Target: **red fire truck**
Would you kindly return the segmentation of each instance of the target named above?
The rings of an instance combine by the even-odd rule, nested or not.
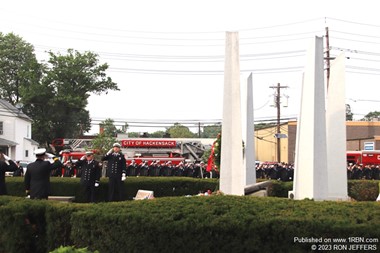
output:
[[[144,160],[148,162],[159,160],[161,164],[170,161],[174,164],[178,164],[186,160],[194,162],[199,162],[206,148],[202,143],[208,141],[204,139],[183,139],[161,138],[127,138],[119,141],[128,163],[132,160],[135,160],[137,164]],[[85,154],[85,150],[92,149],[92,139],[54,139],[51,145],[54,150],[60,153],[61,160],[63,163],[69,160],[77,160],[81,158],[81,156]]]
[[[84,150],[78,149],[80,150],[62,150],[60,153],[60,160],[63,164],[67,162],[68,161],[76,162],[77,161],[86,154],[86,151]]]
[[[120,141],[121,147],[122,145],[122,150],[126,157],[128,164],[131,160],[135,160],[137,164],[143,161],[147,161],[148,163],[159,160],[161,164],[162,163],[170,161],[173,164],[178,164],[186,160],[193,161],[199,161],[205,150],[205,148],[200,141],[182,141],[174,139],[162,139],[140,138],[134,139],[125,139]]]
[[[348,151],[346,152],[347,158],[347,164],[362,164],[363,166],[370,165],[380,165],[380,150],[363,150],[359,151]]]

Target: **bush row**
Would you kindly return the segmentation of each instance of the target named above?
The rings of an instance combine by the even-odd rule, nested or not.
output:
[[[325,201],[317,202],[309,200],[299,201],[281,198],[266,198],[223,196],[218,196],[182,197],[167,197],[148,200],[92,204],[64,203],[49,201],[35,201],[23,198],[4,196],[0,198],[0,226],[5,229],[0,230],[0,252],[46,252],[62,246],[72,245],[92,251],[98,250],[103,253],[110,252],[267,252],[309,252],[312,242],[295,242],[295,238],[346,238],[351,237],[380,238],[380,205],[375,202],[341,202]],[[374,242],[373,246],[380,247],[379,242]]]
[[[154,195],[157,197],[178,196],[193,195],[210,190],[214,192],[218,189],[219,180],[215,179],[197,179],[185,177],[132,177],[125,180],[126,200],[132,200],[139,189],[154,191]],[[356,201],[375,201],[379,193],[379,180],[350,180],[348,183],[348,195]],[[84,195],[82,191],[79,178],[53,178],[51,180],[52,195],[65,196],[75,196],[75,202],[84,202]],[[273,184],[268,188],[268,196],[277,197],[288,197],[288,193],[293,187],[293,182],[284,182],[273,180]],[[23,178],[17,177],[9,177],[6,183],[9,195],[16,196],[25,196]],[[98,201],[102,202],[106,200],[108,179],[102,177],[100,187],[97,189],[98,193]]]
[[[379,194],[380,182],[379,180],[348,180],[348,196],[357,201],[375,201]],[[293,182],[272,181],[273,183],[268,190],[268,196],[283,197],[288,198],[288,192],[292,190],[293,186]]]
[[[126,195],[126,200],[132,200],[136,195],[138,189],[154,191],[155,197],[195,195],[200,192],[204,192],[208,190],[214,191],[218,188],[218,183],[217,179],[200,179],[184,177],[129,177],[124,183]],[[80,182],[80,178],[67,178],[53,177],[50,179],[51,183],[51,195],[62,196],[75,196],[75,202],[84,202],[84,196]],[[22,177],[10,177],[6,179],[6,184],[8,195],[17,196],[25,196],[25,189]],[[107,197],[108,185],[108,178],[101,178],[100,185],[97,189],[98,202],[102,202],[105,201]]]

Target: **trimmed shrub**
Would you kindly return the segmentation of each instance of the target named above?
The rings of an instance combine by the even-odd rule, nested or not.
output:
[[[293,240],[297,237],[330,238],[346,238],[351,237],[380,238],[380,210],[378,202],[344,202],[304,200],[299,201],[282,198],[263,198],[214,195],[213,196],[181,197],[167,197],[148,200],[103,203],[93,204],[61,203],[42,200],[32,200],[16,197],[0,196],[0,227],[7,228],[0,231],[0,252],[46,252],[62,246],[66,247],[86,248],[90,251],[109,252],[264,252],[308,252],[312,243],[298,243]]]
[[[269,187],[268,192],[268,196],[278,197],[282,197],[287,198],[288,196],[288,192],[292,190],[293,188],[293,182],[285,182],[274,180],[272,180],[272,185]]]
[[[371,180],[353,180],[348,182],[349,196],[358,201],[375,201],[379,193],[379,181]]]
[[[89,210],[73,213],[73,220],[72,237],[75,245],[82,247],[87,246],[91,249],[97,249],[101,252],[108,252],[111,244],[113,252],[287,252],[304,252],[310,250],[311,243],[294,243],[294,237],[335,238],[346,238],[352,236],[371,238],[380,238],[380,210],[377,203],[363,202],[332,202],[296,201],[287,199],[220,196],[211,197],[171,198],[162,198],[153,200],[118,203],[98,204]]]
[[[90,204],[72,204],[56,202],[49,202],[46,212],[46,231],[49,236],[47,239],[47,248],[50,250],[56,249],[60,246],[68,246],[73,245],[73,241],[71,239],[71,228],[72,230],[71,218],[74,213],[81,210],[85,210],[89,208]]]
[[[127,200],[132,200],[139,189],[154,191],[155,197],[178,196],[195,195],[200,192],[204,192],[209,189],[214,192],[219,188],[219,181],[216,179],[203,179],[183,177],[128,177],[124,183]],[[80,182],[80,178],[69,178],[51,177],[51,195],[66,196],[75,196],[75,201],[80,203],[85,201],[84,196]],[[379,180],[348,180],[348,195],[357,201],[375,201],[379,193]],[[288,191],[292,190],[293,186],[293,182],[284,182],[273,180],[273,184],[268,190],[268,196],[288,198]],[[6,177],[6,184],[9,195],[22,197],[25,196],[23,177]],[[108,188],[108,178],[102,178],[98,190],[98,202],[106,201]]]
[[[45,217],[46,201],[34,201],[23,198],[17,198],[13,197],[11,202],[1,206],[0,211],[0,224],[2,228],[0,231],[0,252],[16,252],[20,253],[39,252],[46,252],[46,222]]]

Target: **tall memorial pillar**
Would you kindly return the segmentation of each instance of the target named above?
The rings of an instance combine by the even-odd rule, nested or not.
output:
[[[326,200],[328,196],[327,149],[326,132],[325,99],[324,68],[323,41],[322,37],[315,37],[307,53],[307,60],[303,80],[301,96],[301,107],[297,127],[295,167],[293,187],[293,191],[289,193],[295,199],[304,199],[306,198],[318,200]]]
[[[247,113],[246,132],[245,159],[245,185],[251,185],[256,183],[256,174],[255,151],[254,122],[254,118],[253,95],[253,89],[252,72],[247,79],[247,105],[246,103],[247,108],[246,113]]]
[[[224,83],[223,110],[222,128],[221,145],[220,183],[220,189],[224,194],[239,195],[244,195],[245,177],[245,171],[243,165],[242,138],[241,108],[240,85],[239,43],[238,32],[226,32],[225,62]]]
[[[333,61],[330,68],[330,77],[327,94],[326,120],[327,124],[327,151],[328,157],[327,161],[328,175],[328,198],[331,200],[347,200],[348,198],[347,186],[346,155],[346,113],[345,90],[345,56],[343,53]]]

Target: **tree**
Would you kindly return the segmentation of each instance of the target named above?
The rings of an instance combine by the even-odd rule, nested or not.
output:
[[[20,37],[12,33],[6,35],[0,34],[0,97],[14,105],[20,102],[23,91],[32,85],[39,84],[42,74],[42,65],[38,63],[35,55],[33,46],[25,41]]]
[[[24,108],[24,112],[34,119],[33,128],[33,135],[36,140],[42,143],[48,143],[55,138],[76,138],[91,129],[91,121],[89,116],[89,112],[85,109],[88,103],[88,99],[91,93],[98,94],[105,93],[109,90],[119,90],[116,83],[106,76],[107,64],[99,64],[97,55],[90,52],[81,53],[70,48],[66,55],[56,54],[49,52],[50,59],[44,69],[44,74],[41,84],[36,84],[27,88],[23,93]]]
[[[138,132],[129,132],[128,135],[128,137],[135,138],[136,138],[140,137],[140,133]]]
[[[127,122],[125,122],[123,126],[122,125],[121,129],[119,129],[118,128],[117,133],[127,133],[128,128],[129,126]]]
[[[255,130],[258,130],[266,128],[275,126],[277,124],[273,123],[269,122],[271,123],[259,123],[254,126]]]
[[[155,138],[163,138],[165,134],[165,131],[157,131],[152,133],[151,132],[150,137]]]
[[[190,131],[188,127],[184,126],[179,123],[175,123],[174,126],[168,127],[166,133],[170,135],[171,138],[194,138],[195,136],[195,134]]]
[[[112,119],[106,119],[106,120],[101,122],[100,124],[101,132],[107,134],[105,135],[109,136],[117,137],[118,130],[114,124],[114,120]]]
[[[216,125],[204,126],[202,136],[204,138],[216,138],[221,131],[221,125],[217,124]]]
[[[346,121],[352,121],[353,119],[353,114],[351,110],[351,108],[349,104],[346,104]]]
[[[364,117],[362,120],[363,121],[373,121],[373,119],[379,119],[380,117],[380,112],[376,111],[372,111],[374,112],[370,112],[366,115]]]
[[[100,125],[101,125],[103,130],[93,139],[92,144],[92,148],[97,151],[95,152],[98,154],[103,154],[107,152],[112,146],[116,141],[116,130],[117,130],[113,120],[111,119],[105,119],[107,120],[101,122]]]

